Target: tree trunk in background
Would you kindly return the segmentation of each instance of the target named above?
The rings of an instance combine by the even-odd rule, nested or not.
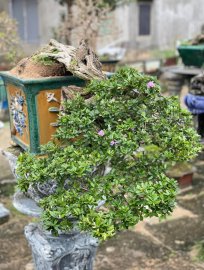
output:
[[[104,5],[104,0],[65,0],[61,1],[57,1],[61,2],[66,5],[67,11],[65,20],[63,20],[61,27],[59,30],[59,35],[58,40],[59,40],[67,45],[72,45],[77,46],[82,39],[87,39],[91,47],[96,50],[97,39],[100,25],[102,21],[107,19],[107,14],[109,14],[111,9],[109,5]]]
[[[72,43],[72,38],[73,22],[73,10],[74,0],[66,0],[67,10],[67,16],[65,24],[66,24],[65,27],[65,41],[67,45],[71,45]]]

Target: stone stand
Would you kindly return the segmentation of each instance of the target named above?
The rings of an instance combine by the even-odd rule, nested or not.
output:
[[[3,204],[0,203],[0,225],[8,221],[10,216],[10,214],[9,210],[5,208]]]
[[[25,227],[25,235],[31,247],[35,266],[37,270],[92,270],[93,261],[96,251],[98,244],[97,239],[94,238],[86,234],[82,234],[78,232],[71,232],[67,234],[62,234],[56,238],[47,232],[43,231],[38,224],[31,223]]]
[[[25,235],[32,250],[33,258],[36,270],[92,270],[93,261],[94,259],[98,244],[98,240],[92,237],[86,233],[80,233],[79,231],[75,230],[66,233],[62,233],[57,237],[52,235],[50,232],[43,230],[40,223],[31,223],[25,227]],[[13,203],[14,207],[19,211],[24,214],[35,217],[39,218],[42,212],[42,210],[33,199],[29,198],[26,194],[18,191],[14,194]]]
[[[169,71],[163,74],[163,79],[166,81],[167,85],[167,89],[171,96],[172,95],[178,95],[179,97],[184,81],[184,77],[181,75],[173,73]]]

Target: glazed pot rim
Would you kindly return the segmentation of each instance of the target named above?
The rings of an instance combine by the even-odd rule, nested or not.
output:
[[[35,78],[30,78],[26,79],[20,78],[9,73],[11,72],[7,71],[2,71],[1,73],[0,71],[0,76],[7,79],[12,80],[18,81],[19,83],[28,84],[43,83],[55,81],[68,81],[73,80],[73,81],[77,80],[81,80],[78,77],[74,76],[59,76]]]

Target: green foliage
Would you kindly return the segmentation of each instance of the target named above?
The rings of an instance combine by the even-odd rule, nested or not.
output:
[[[187,46],[192,45],[192,44],[191,40],[182,40],[181,44],[179,45],[183,46]]]
[[[46,66],[50,66],[54,64],[52,63],[56,63],[56,61],[50,58],[50,57],[38,55],[34,55],[32,58],[33,61],[37,63],[40,63]]]
[[[36,62],[36,63],[40,63],[46,66],[50,66],[54,64],[55,63],[57,62],[52,58],[48,56],[42,55],[38,53],[36,55],[35,53],[32,57],[32,60]],[[47,49],[48,49],[50,53],[55,54],[59,53],[59,50],[56,48],[54,48],[50,50],[49,46]]]
[[[62,144],[51,142],[41,148],[45,155],[40,158],[25,152],[19,157],[17,172],[19,177],[18,186],[22,191],[26,191],[30,183],[45,182],[49,179],[55,179],[58,183],[57,193],[41,199],[40,206],[44,209],[42,218],[45,228],[55,233],[59,230],[65,231],[71,229],[73,225],[67,217],[76,217],[78,228],[83,231],[88,231],[94,236],[102,240],[110,237],[120,230],[124,230],[147,217],[157,216],[161,218],[171,213],[174,207],[177,188],[175,180],[168,178],[165,173],[168,163],[188,160],[195,156],[200,148],[198,135],[191,127],[191,116],[187,111],[180,108],[179,102],[176,97],[163,97],[160,93],[160,86],[155,78],[141,74],[132,68],[123,68],[113,75],[109,80],[93,81],[84,89],[92,98],[87,102],[82,96],[78,95],[64,103],[65,111],[59,115],[59,127],[55,136]]]
[[[19,44],[19,40],[17,26],[17,22],[11,18],[10,18],[6,12],[0,12],[0,54],[2,54],[9,63],[15,63],[19,58],[21,53]]]
[[[194,247],[194,248],[196,252],[196,257],[195,259],[202,262],[204,261],[204,241],[201,241],[197,243],[196,244]]]
[[[96,1],[94,2],[93,0],[94,5],[96,2],[96,5],[97,3],[99,8],[103,8],[104,6],[108,6],[112,9],[115,9],[117,5],[119,5],[130,1],[132,0],[99,0],[101,1]],[[63,5],[67,4],[68,6],[68,2],[72,2],[73,4],[77,4],[77,0],[68,1],[66,0],[55,0],[57,1],[62,5]]]
[[[177,56],[176,55],[176,50],[174,49],[169,49],[167,50],[156,50],[152,51],[153,56],[157,58],[166,59],[173,57]]]
[[[124,4],[129,2],[132,0],[103,0],[100,2],[99,0],[100,5],[99,3],[99,8],[104,8],[102,7],[107,6],[109,7],[113,10],[118,6],[122,4]]]

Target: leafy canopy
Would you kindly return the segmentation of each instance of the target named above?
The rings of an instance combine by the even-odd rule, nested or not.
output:
[[[129,2],[131,0],[95,0],[95,1],[93,0],[93,4],[98,5],[99,8],[104,8],[102,7],[107,6],[111,8],[111,9],[115,9],[116,7],[117,6],[121,4]],[[55,0],[58,1],[61,5],[65,5],[65,4],[69,5],[71,1],[71,4],[77,4],[77,0]],[[87,1],[88,3],[88,0],[84,0]]]
[[[64,112],[59,115],[59,127],[55,136],[61,143],[51,142],[41,148],[46,155],[40,158],[28,153],[21,155],[18,161],[18,186],[22,191],[26,191],[29,185],[41,182],[45,182],[49,179],[55,179],[59,185],[56,193],[42,199],[39,204],[43,209],[42,219],[46,229],[51,230],[55,233],[59,230],[65,231],[70,230],[73,226],[68,217],[75,217],[80,230],[89,232],[94,236],[103,240],[114,235],[117,231],[122,230],[134,225],[139,221],[151,216],[163,217],[172,212],[174,206],[177,187],[175,180],[169,178],[165,175],[167,163],[192,159],[200,148],[198,141],[199,137],[191,127],[191,115],[185,110],[181,109],[176,97],[163,97],[160,93],[160,87],[156,79],[139,73],[134,68],[123,68],[116,73],[108,80],[99,81],[95,80],[86,86],[85,91],[91,98],[85,100],[83,96],[77,94],[71,99],[64,103]]]
[[[19,38],[18,34],[17,23],[14,19],[10,18],[8,14],[5,12],[0,12],[0,54],[5,56],[5,60],[6,60],[10,63],[15,63],[18,59],[21,53],[20,47],[19,44]]]

